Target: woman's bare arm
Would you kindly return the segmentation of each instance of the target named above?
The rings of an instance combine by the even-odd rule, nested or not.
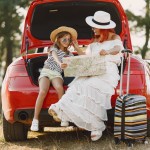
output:
[[[108,55],[109,54],[114,55],[118,54],[121,50],[122,47],[118,45],[114,46],[113,48],[106,51],[107,50],[102,50],[100,51],[100,55]],[[119,36],[117,35],[113,35],[112,40],[117,40],[115,39],[121,40]]]
[[[109,54],[114,55],[118,54],[121,49],[121,46],[117,45],[118,46],[115,46],[111,49],[106,52]]]
[[[117,45],[112,48],[113,49],[108,50],[108,54],[114,55],[118,54],[121,49],[121,46]],[[114,34],[112,37],[112,40],[116,40],[117,39],[121,41],[121,39],[119,35]]]

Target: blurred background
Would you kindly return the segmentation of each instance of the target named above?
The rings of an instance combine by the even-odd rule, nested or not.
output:
[[[22,34],[24,26],[24,21],[28,8],[29,4],[33,1],[29,0],[0,0],[0,89],[1,87],[2,81],[5,74],[7,68],[10,63],[18,57],[20,56],[20,53]],[[135,54],[144,59],[150,59],[150,45],[149,41],[150,31],[150,0],[119,0],[125,10],[128,17],[130,30],[131,32],[131,38],[134,51],[134,55]]]

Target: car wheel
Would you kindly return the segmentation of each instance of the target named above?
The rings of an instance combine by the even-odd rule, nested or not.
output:
[[[22,141],[27,139],[27,136],[28,130],[24,124],[17,122],[16,122],[12,124],[7,121],[4,116],[3,114],[2,118],[3,116],[2,122],[3,120],[3,134],[6,141]]]
[[[150,119],[148,119],[147,122],[147,136],[150,137]]]

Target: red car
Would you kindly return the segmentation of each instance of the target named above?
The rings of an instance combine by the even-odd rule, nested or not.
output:
[[[6,141],[13,141],[26,140],[28,131],[33,117],[35,103],[38,93],[39,89],[38,84],[38,77],[41,69],[47,57],[47,52],[43,51],[52,44],[49,39],[49,36],[52,30],[56,29],[58,27],[63,25],[72,27],[76,29],[78,33],[78,41],[80,46],[84,49],[90,43],[91,35],[91,28],[86,24],[85,19],[88,16],[93,15],[96,11],[101,10],[105,11],[110,13],[112,17],[111,19],[116,22],[116,26],[115,30],[117,34],[119,34],[121,38],[125,48],[132,49],[129,29],[128,25],[128,21],[124,11],[121,5],[118,0],[58,0],[34,0],[31,4],[29,8],[25,22],[22,43],[21,51],[21,56],[17,59],[8,67],[2,86],[2,99],[3,121],[3,129],[4,137]],[[131,62],[130,93],[140,94],[146,96],[147,100],[148,128],[148,135],[150,135],[150,93],[148,93],[148,87],[150,71],[145,62],[139,59],[132,55]],[[47,111],[50,105],[58,101],[58,98],[56,92],[52,86],[51,86],[43,104],[42,110],[40,114],[40,128],[42,129],[48,126],[59,126],[59,124],[54,121],[51,116],[49,116]],[[114,110],[116,98],[119,93],[119,83],[111,100],[112,104],[112,109],[108,111],[108,117],[109,119],[107,123],[113,127],[113,120]],[[123,77],[123,92],[125,93],[126,89],[127,63],[124,64],[125,67]],[[67,85],[74,79],[72,78],[64,78],[64,88],[67,89]]]

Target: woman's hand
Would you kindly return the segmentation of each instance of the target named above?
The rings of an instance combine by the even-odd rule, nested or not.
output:
[[[59,66],[60,64],[61,69],[65,69],[67,66],[67,64],[65,63],[60,63]]]
[[[108,55],[109,53],[105,50],[101,50],[99,53],[99,54],[105,56],[103,55]]]

